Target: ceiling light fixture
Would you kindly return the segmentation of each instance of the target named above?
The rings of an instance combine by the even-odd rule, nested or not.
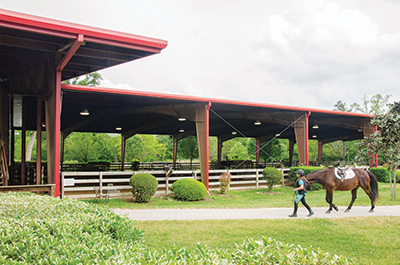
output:
[[[280,136],[279,132],[278,134],[275,134],[276,137],[279,137]]]
[[[314,129],[318,129],[320,127],[316,124],[315,124],[311,127]]]
[[[89,111],[85,108],[83,109],[82,110],[80,113],[81,116],[86,116],[90,115]]]
[[[232,135],[236,135],[237,133],[238,132],[234,131],[233,130]]]
[[[180,134],[181,133],[185,132],[185,130],[183,129],[179,129]]]
[[[178,121],[182,121],[180,122],[186,121],[186,118],[182,117],[178,118]]]
[[[317,135],[312,135],[312,138],[317,138]]]
[[[261,121],[258,120],[254,122],[254,125],[258,126],[261,125]]]
[[[117,131],[121,131],[123,129],[121,127],[117,127],[115,128]]]

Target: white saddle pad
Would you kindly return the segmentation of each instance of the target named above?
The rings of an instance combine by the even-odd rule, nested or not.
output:
[[[344,179],[350,179],[355,177],[355,172],[351,169],[349,168],[344,171],[345,173]],[[335,168],[335,175],[338,179],[342,179],[342,178],[338,173],[338,168]]]

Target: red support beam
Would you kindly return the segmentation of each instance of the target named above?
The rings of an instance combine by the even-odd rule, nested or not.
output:
[[[201,178],[208,191],[209,188],[209,110],[211,106],[210,102],[207,103],[209,104],[199,103],[196,106],[196,125],[197,135],[199,150],[200,163],[201,171]]]

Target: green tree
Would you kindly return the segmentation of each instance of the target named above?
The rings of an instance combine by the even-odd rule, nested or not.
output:
[[[391,193],[393,199],[396,200],[396,171],[400,165],[400,102],[394,102],[393,104],[389,104],[389,109],[388,113],[380,115],[373,119],[372,119],[371,123],[373,126],[377,126],[378,130],[369,137],[365,139],[365,143],[366,147],[371,153],[375,153],[381,150],[381,153],[390,173],[389,174]]]
[[[173,158],[173,140],[171,136],[167,135],[155,135],[156,138],[159,143],[164,145],[165,147],[165,151],[164,158],[167,160],[172,160]]]
[[[334,105],[333,110],[351,112],[356,111],[354,112],[359,112],[377,115],[379,115],[383,114],[388,110],[387,105],[388,102],[391,97],[391,95],[386,95],[382,96],[381,94],[377,94],[369,98],[365,95],[364,96],[361,104],[357,103],[353,103],[348,107],[345,101],[340,100]]]
[[[94,72],[81,77],[79,77],[64,81],[63,83],[66,84],[78,85],[89,86],[96,86],[100,85],[100,81],[103,80],[103,79],[100,73],[96,72]]]
[[[249,156],[247,152],[247,148],[241,143],[242,142],[236,141],[235,145],[229,150],[229,154],[228,158],[232,160],[245,160],[249,159]]]
[[[81,133],[77,132],[69,135],[66,139],[64,144],[65,148],[65,156],[64,160],[75,160],[79,162],[89,162],[90,160],[94,160],[95,156],[95,151],[93,137],[94,139],[94,134],[88,133]]]
[[[263,142],[261,145],[262,150],[260,150],[260,159],[264,160],[264,162],[278,162],[282,160],[283,156],[283,149],[280,140],[276,139],[275,139],[271,141]]]
[[[158,141],[154,135],[136,135],[126,140],[126,161],[132,161],[132,159],[138,159],[142,162],[150,162],[159,161],[164,159],[165,153],[166,148],[164,144],[158,142]]]
[[[193,159],[199,158],[199,154],[197,140],[196,136],[190,136],[183,139],[178,142],[178,149],[177,154],[178,152],[178,157],[182,159],[189,159],[191,167],[192,167],[192,163]]]

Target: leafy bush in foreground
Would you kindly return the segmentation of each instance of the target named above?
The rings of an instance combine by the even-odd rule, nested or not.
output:
[[[133,227],[133,221],[125,217],[120,217],[107,208],[98,208],[94,205],[78,201],[65,199],[61,200],[47,196],[40,196],[29,193],[9,193],[0,195],[0,263],[19,264],[76,264],[80,262],[86,264],[107,263],[115,263],[119,260],[124,260],[126,253],[131,251],[143,237],[143,232]]]
[[[2,193],[0,197],[0,264],[225,264],[354,264],[351,260],[312,249],[305,249],[298,246],[281,243],[272,239],[263,238],[259,240],[248,239],[231,251],[223,249],[211,249],[206,246],[199,245],[194,249],[171,247],[167,249],[151,250],[141,243],[143,232],[133,227],[134,222],[124,217],[120,217],[107,208],[98,208],[94,205],[66,199],[62,200],[46,196],[40,196],[27,193]]]
[[[171,190],[176,197],[180,200],[187,201],[196,201],[201,200],[205,198],[207,194],[207,190],[204,184],[201,182],[194,179],[189,179],[185,178],[187,179],[181,179],[173,183],[171,187]]]

